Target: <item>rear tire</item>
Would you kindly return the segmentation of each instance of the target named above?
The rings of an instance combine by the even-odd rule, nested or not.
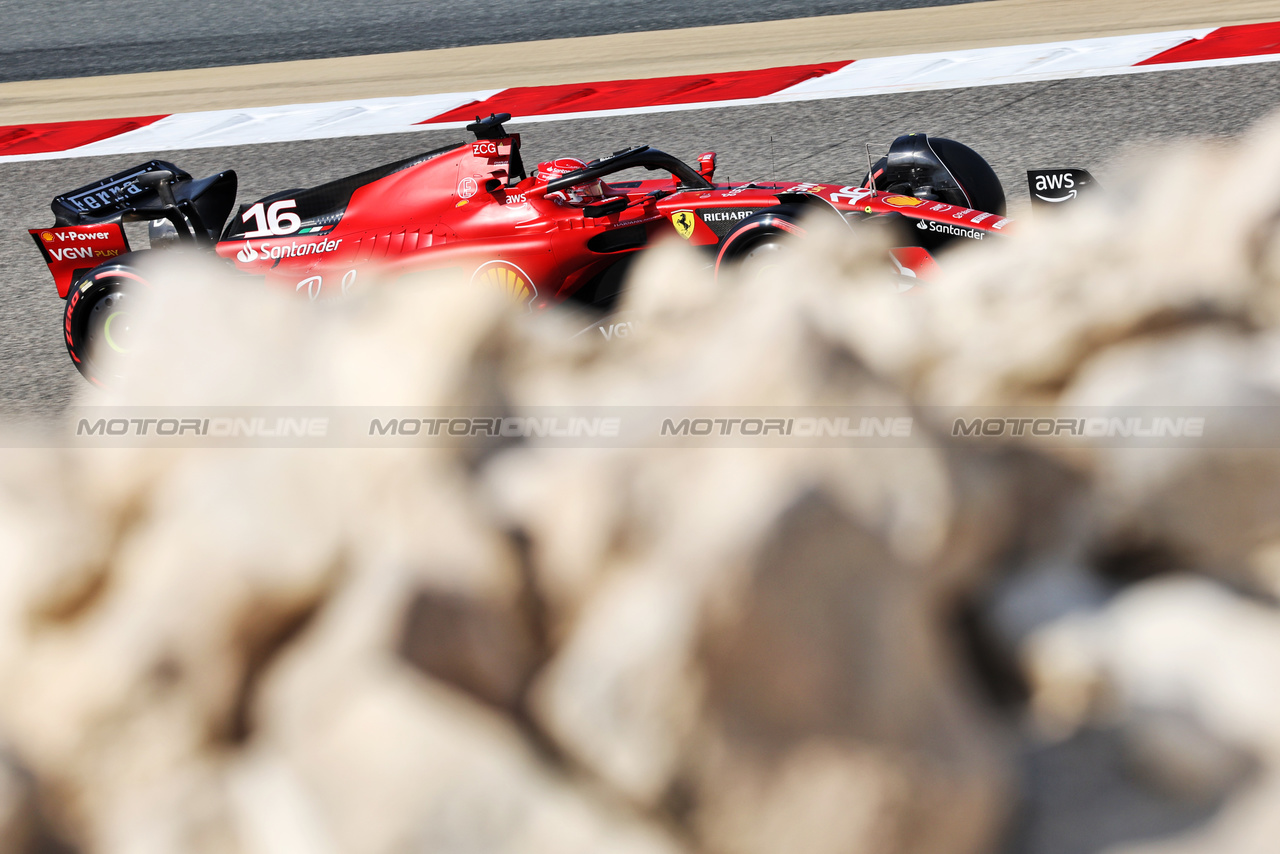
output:
[[[122,376],[135,343],[137,303],[151,285],[136,272],[117,262],[92,270],[72,285],[65,303],[63,325],[65,343],[73,363],[84,377],[96,386],[107,387]]]

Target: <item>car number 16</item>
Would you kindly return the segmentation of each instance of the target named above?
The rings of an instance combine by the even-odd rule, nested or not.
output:
[[[241,216],[242,221],[247,223],[252,219],[256,221],[257,230],[245,233],[242,237],[257,238],[288,235],[298,231],[301,225],[300,217],[290,210],[296,207],[296,201],[291,199],[274,202],[264,211],[264,203],[258,202],[247,209]]]

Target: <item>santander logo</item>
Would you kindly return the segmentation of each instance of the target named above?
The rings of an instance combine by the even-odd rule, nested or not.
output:
[[[245,247],[236,254],[236,258],[243,263],[249,263],[258,259],[259,254],[252,246],[250,242],[246,241]]]

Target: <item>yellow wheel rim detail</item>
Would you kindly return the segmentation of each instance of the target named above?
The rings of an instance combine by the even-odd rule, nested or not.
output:
[[[111,332],[111,326],[116,318],[126,314],[126,312],[115,312],[107,317],[103,327],[103,335],[106,342],[113,351],[121,353],[128,353],[127,348],[122,347],[117,344],[112,337]]]

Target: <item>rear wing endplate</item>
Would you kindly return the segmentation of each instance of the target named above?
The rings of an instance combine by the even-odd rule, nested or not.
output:
[[[51,228],[28,229],[53,277],[59,297],[65,299],[76,277],[100,264],[129,252],[129,245],[122,225],[118,223],[105,223],[94,225],[55,226]]]

